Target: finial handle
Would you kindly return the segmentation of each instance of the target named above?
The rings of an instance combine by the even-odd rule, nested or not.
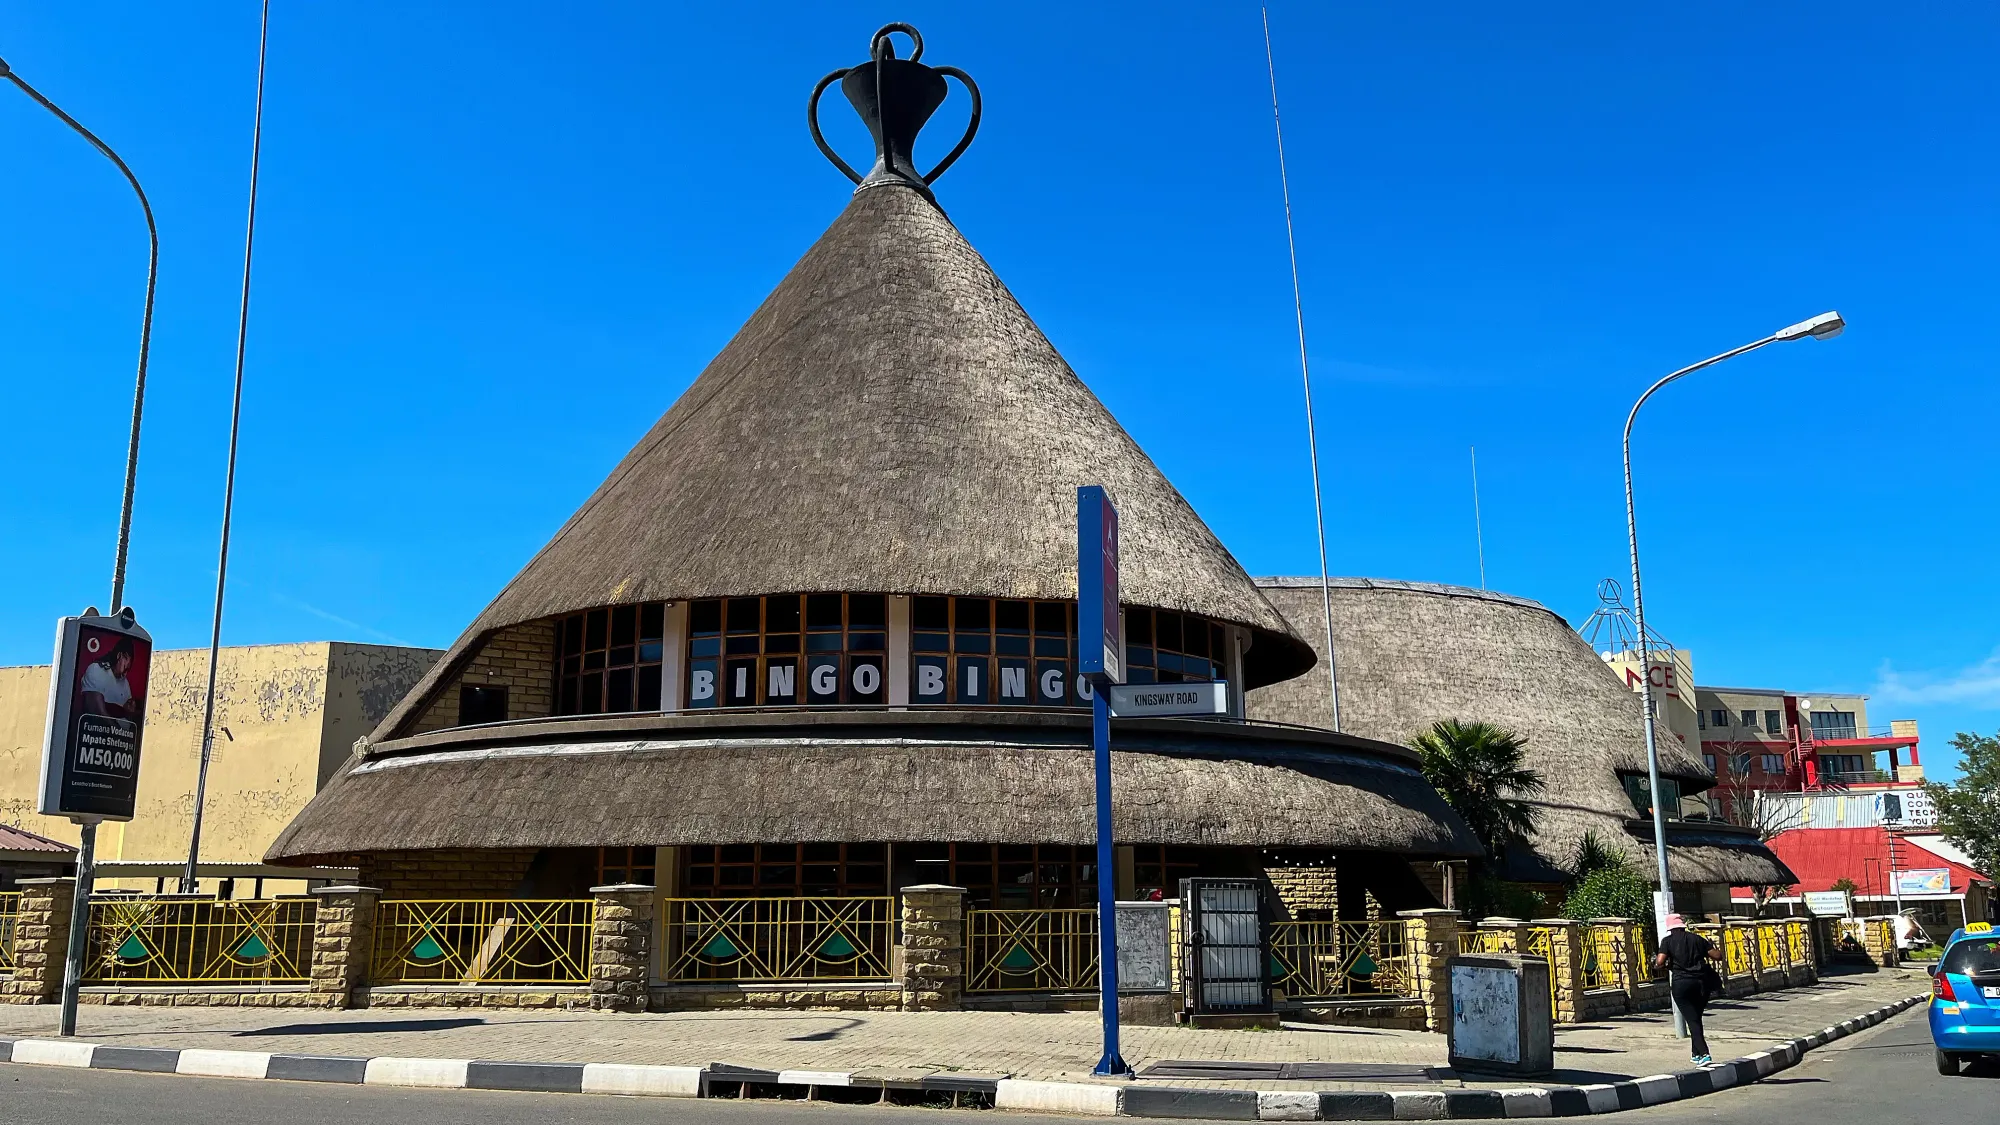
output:
[[[871,37],[868,62],[830,72],[816,84],[808,100],[807,115],[810,134],[822,154],[851,181],[863,187],[884,183],[898,183],[915,188],[929,196],[929,186],[961,157],[977,133],[984,112],[980,91],[969,75],[956,67],[933,67],[921,63],[925,45],[921,34],[908,23],[883,24]],[[818,107],[828,86],[840,82],[844,93],[869,129],[877,153],[872,170],[864,177],[835,152],[820,128]],[[956,78],[966,89],[972,104],[967,128],[957,144],[927,173],[919,172],[911,159],[917,134],[948,95],[947,78]],[[892,36],[900,32],[911,39],[911,57],[898,58]]]

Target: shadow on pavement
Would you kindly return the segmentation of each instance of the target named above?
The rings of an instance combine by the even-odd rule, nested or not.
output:
[[[487,1021],[481,1018],[441,1018],[391,1021],[361,1021],[293,1024],[274,1027],[245,1030],[232,1033],[234,1037],[275,1036],[280,1035],[362,1034],[437,1031],[485,1025]]]

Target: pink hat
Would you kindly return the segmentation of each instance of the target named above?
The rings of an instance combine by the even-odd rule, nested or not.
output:
[[[1685,924],[1682,915],[1675,913],[1671,913],[1665,916],[1664,923],[1668,930],[1683,928]]]

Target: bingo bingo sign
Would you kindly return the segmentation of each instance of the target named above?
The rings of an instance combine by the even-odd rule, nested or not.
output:
[[[128,613],[115,617],[83,616],[60,619],[53,660],[41,774],[39,814],[126,822],[133,818],[153,641]]]

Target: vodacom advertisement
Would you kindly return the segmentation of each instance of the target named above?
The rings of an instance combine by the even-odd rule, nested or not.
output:
[[[126,821],[133,819],[152,643],[151,637],[128,615],[64,617],[59,623],[52,671],[38,811],[46,815]]]

